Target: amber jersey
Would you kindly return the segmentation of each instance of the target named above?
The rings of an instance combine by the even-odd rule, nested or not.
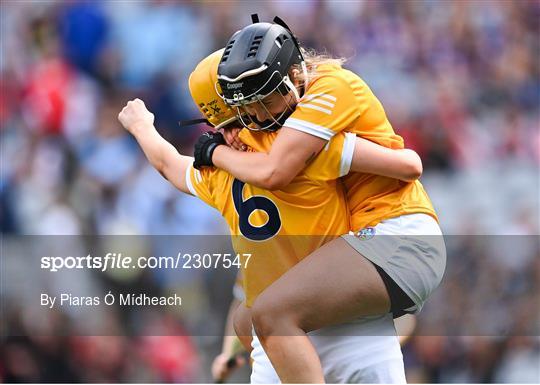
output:
[[[352,133],[386,147],[394,149],[404,149],[403,139],[395,133],[387,118],[382,105],[367,85],[360,77],[338,65],[322,65],[317,68],[317,77],[311,81],[293,113],[283,125],[329,140],[337,133],[344,131]],[[343,178],[348,204],[351,211],[351,230],[355,231],[369,226],[373,226],[386,219],[413,213],[424,213],[438,219],[428,196],[420,182],[404,182],[391,178],[370,174],[353,172]]]
[[[346,174],[349,170],[354,148],[355,134],[342,134],[334,137],[309,166],[304,169],[288,186],[278,191],[269,191],[241,182],[225,171],[217,168],[206,167],[201,170],[197,170],[190,166],[186,174],[186,182],[191,193],[219,211],[229,226],[236,252],[251,254],[249,261],[245,255],[242,265],[243,285],[246,295],[246,302],[249,307],[257,295],[299,261],[330,240],[348,231],[350,227],[349,213],[342,185],[338,178]],[[248,151],[268,152],[278,133],[254,132],[244,129],[240,134],[240,139],[248,146]]]

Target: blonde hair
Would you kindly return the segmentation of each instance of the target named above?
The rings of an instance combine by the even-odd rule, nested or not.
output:
[[[308,83],[314,79],[318,76],[317,67],[323,65],[339,66],[340,67],[346,62],[346,58],[340,57],[337,58],[332,56],[326,52],[318,52],[315,50],[301,47],[300,49],[304,58],[307,69]],[[291,68],[294,70],[298,70],[298,72],[295,72],[294,80],[300,81],[301,83],[305,83],[305,75],[300,65],[295,65]]]

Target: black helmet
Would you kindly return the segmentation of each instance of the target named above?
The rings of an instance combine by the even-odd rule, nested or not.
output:
[[[276,16],[273,23],[259,22],[258,15],[252,15],[253,24],[249,25],[236,33],[229,39],[218,67],[218,80],[222,93],[223,98],[227,104],[237,107],[259,101],[273,92],[278,91],[284,95],[292,91],[298,100],[299,96],[288,75],[291,66],[297,64],[305,68],[305,66],[298,42],[286,24]]]

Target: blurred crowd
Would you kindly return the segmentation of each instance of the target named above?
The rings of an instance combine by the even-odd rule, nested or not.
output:
[[[0,115],[0,228],[3,234],[170,234],[228,234],[224,222],[201,202],[174,191],[149,165],[135,142],[121,127],[115,118],[127,100],[139,96],[156,116],[156,128],[183,153],[191,155],[193,142],[205,127],[180,128],[177,121],[200,117],[187,89],[187,77],[198,61],[225,44],[230,35],[250,21],[249,14],[258,11],[262,20],[270,20],[277,14],[287,21],[303,45],[349,59],[345,65],[365,79],[382,102],[397,133],[422,157],[425,172],[422,180],[438,211],[445,234],[526,236],[539,234],[540,92],[540,4],[539,0],[403,1],[327,1],[262,2],[156,1],[5,1],[1,2]],[[516,255],[515,248],[488,248],[465,237],[455,237],[460,240],[449,248],[449,271],[439,294],[427,304],[416,334],[404,351],[408,373],[418,381],[443,382],[527,381],[540,375],[534,368],[540,354],[537,313],[540,276],[538,248]],[[158,381],[163,382],[210,381],[207,370],[213,354],[219,350],[219,338],[188,337],[180,318],[156,313],[157,321],[173,329],[159,337],[5,338],[0,342],[0,381]],[[483,325],[484,319],[468,319],[470,337],[457,337],[458,332],[445,329],[446,337],[430,335],[428,320],[439,320],[450,328],[464,308],[481,302],[495,292],[498,304],[488,301],[486,313],[507,320],[509,305],[519,322],[503,322],[516,337],[495,337],[504,331],[490,329],[488,336],[474,337],[474,325]],[[200,277],[206,284],[191,282],[220,308],[206,307],[217,337],[231,293],[217,286],[225,281]],[[8,316],[16,320],[22,317],[16,310]],[[162,281],[156,291],[168,289]],[[474,300],[463,300],[478,292]]]

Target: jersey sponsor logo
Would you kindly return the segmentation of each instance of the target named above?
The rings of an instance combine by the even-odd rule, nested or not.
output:
[[[376,229],[372,227],[368,227],[363,229],[362,229],[355,234],[358,239],[361,240],[368,240],[372,239],[375,235],[376,231]]]

